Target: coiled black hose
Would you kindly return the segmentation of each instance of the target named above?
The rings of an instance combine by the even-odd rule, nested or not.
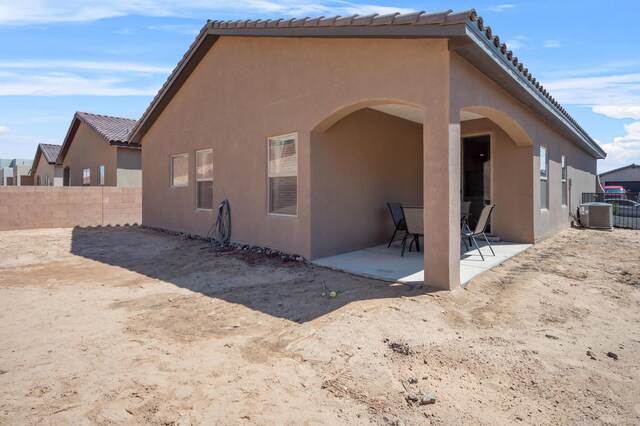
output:
[[[231,222],[230,205],[228,200],[224,199],[220,204],[218,208],[218,215],[216,221],[209,230],[207,236],[211,248],[216,248],[225,247],[230,244],[232,227],[231,229]]]

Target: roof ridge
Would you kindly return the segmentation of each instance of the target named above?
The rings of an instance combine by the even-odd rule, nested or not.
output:
[[[100,114],[83,111],[76,111],[76,114],[84,114],[98,117],[111,118],[129,120],[133,121],[137,121],[138,120],[126,117],[108,115],[104,114]]]

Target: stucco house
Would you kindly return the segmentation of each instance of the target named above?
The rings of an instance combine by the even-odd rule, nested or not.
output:
[[[39,144],[33,161],[30,173],[33,179],[34,185],[39,186],[62,186],[63,181],[62,176],[62,167],[56,164],[56,162],[62,145],[48,144]]]
[[[623,186],[628,192],[640,193],[640,165],[631,164],[626,166],[622,167],[600,174],[600,180],[602,184],[606,186],[615,185]]]
[[[29,173],[33,161],[24,159],[0,159],[0,186],[28,186],[33,185],[33,181]]]
[[[133,119],[81,112],[76,112],[58,155],[56,162],[62,173],[62,186],[93,186],[98,185],[128,187],[141,186],[141,172],[142,168],[140,146],[136,143],[130,143],[127,136],[136,123]]]
[[[487,200],[498,204],[492,219],[492,233],[507,241],[534,243],[568,226],[582,193],[596,191],[596,160],[607,155],[477,15],[472,11],[268,20],[208,21],[131,133],[129,141],[143,146],[143,223],[150,226],[205,235],[216,218],[216,205],[227,197],[231,205],[234,241],[263,245],[314,259],[386,243],[393,229],[385,202],[424,206],[424,279],[427,286],[449,289],[460,284],[460,213],[462,200],[472,201],[479,209]]]

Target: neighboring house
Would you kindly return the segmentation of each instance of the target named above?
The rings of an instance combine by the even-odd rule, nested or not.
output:
[[[28,186],[33,185],[33,181],[29,173],[32,165],[32,160],[20,159],[0,159],[0,186]]]
[[[600,174],[600,180],[603,186],[608,186],[617,185],[622,186],[629,192],[633,192],[640,193],[640,165],[632,164]]]
[[[48,144],[39,144],[36,151],[31,170],[31,175],[35,186],[62,186],[63,180],[62,167],[55,164],[61,148],[61,145]]]
[[[450,12],[269,20],[217,21],[208,22],[133,130],[129,141],[143,145],[143,223],[150,226],[205,235],[215,220],[219,201],[230,200],[234,241],[263,245],[315,259],[385,243],[394,229],[385,202],[392,201],[424,206],[424,275],[426,285],[449,289],[460,284],[460,207],[463,200],[471,201],[476,214],[487,201],[498,203],[492,221],[492,233],[507,241],[534,243],[570,225],[570,213],[578,206],[582,192],[595,192],[597,160],[607,155],[472,11]]]
[[[128,135],[137,121],[132,119],[80,112],[76,112],[59,153],[56,163],[62,170],[63,186],[103,185],[108,186],[134,187],[141,185],[141,158],[140,145],[133,143],[129,143]]]

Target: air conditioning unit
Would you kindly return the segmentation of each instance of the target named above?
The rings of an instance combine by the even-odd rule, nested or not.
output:
[[[613,218],[612,205],[607,203],[592,202],[588,203],[580,204],[580,223],[584,228],[607,229],[611,230],[613,227]]]

